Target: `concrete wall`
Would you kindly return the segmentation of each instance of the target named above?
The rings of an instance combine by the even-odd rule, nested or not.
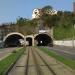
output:
[[[0,40],[0,48],[3,48],[4,46],[4,42]]]
[[[61,40],[54,40],[53,43],[54,41],[54,45],[58,45],[69,46],[75,46],[75,40],[65,40],[67,41]]]

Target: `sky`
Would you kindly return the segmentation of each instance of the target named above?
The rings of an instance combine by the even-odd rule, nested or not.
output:
[[[56,10],[69,11],[73,11],[73,2],[75,2],[75,0],[0,0],[0,24],[5,23],[16,22],[16,18],[17,19],[20,17],[31,19],[32,15],[32,13],[33,9],[37,8],[41,8],[47,5],[53,6],[52,7]]]

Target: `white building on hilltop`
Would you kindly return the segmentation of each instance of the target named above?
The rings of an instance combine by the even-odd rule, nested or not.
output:
[[[39,16],[44,12],[41,12],[41,9],[34,9],[32,13],[32,19],[37,18],[41,17]],[[48,11],[45,13],[53,15],[58,13],[57,12],[56,10],[50,10],[52,11]]]
[[[49,14],[53,15],[57,14],[57,11],[56,10],[52,10]]]
[[[40,9],[34,9],[32,15],[32,19],[37,18],[39,18],[40,14]]]

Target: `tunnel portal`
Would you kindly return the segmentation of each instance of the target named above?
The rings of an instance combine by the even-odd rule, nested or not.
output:
[[[16,47],[21,46],[20,39],[24,39],[21,35],[15,34],[13,34],[9,36],[5,39],[4,44],[5,47]]]
[[[53,46],[53,41],[51,37],[46,34],[39,34],[35,37],[36,43],[37,41],[37,46]]]
[[[26,40],[27,42],[28,40],[28,45],[26,46],[32,46],[32,38],[31,37],[27,37]]]

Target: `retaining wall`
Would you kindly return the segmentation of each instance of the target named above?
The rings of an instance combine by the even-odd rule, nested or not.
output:
[[[69,46],[75,46],[75,40],[64,40],[66,41],[62,40],[54,40],[54,45],[58,45]]]

